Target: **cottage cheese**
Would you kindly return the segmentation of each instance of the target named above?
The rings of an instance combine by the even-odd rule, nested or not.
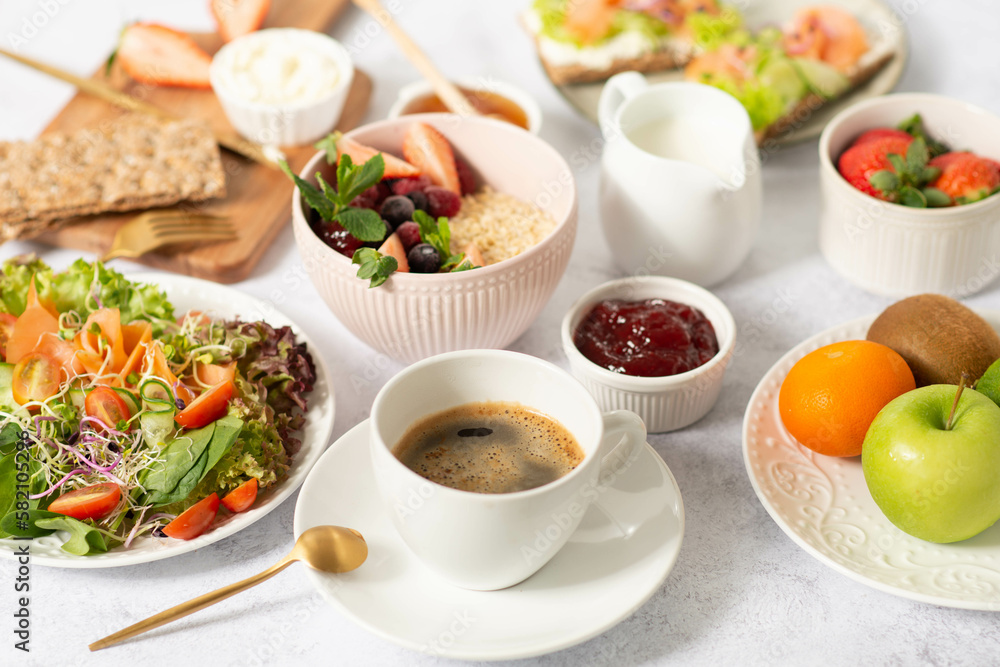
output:
[[[302,105],[319,101],[334,91],[342,76],[333,57],[312,40],[302,39],[292,31],[264,30],[233,43],[226,51],[226,59],[219,71],[219,81],[232,94],[248,102],[273,105]]]

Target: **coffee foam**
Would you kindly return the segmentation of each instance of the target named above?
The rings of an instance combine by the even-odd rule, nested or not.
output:
[[[393,454],[408,467],[430,481],[461,490],[483,493],[509,493],[538,487],[562,477],[582,462],[584,454],[573,435],[563,426],[551,417],[516,403],[502,402],[479,402],[462,405],[426,417],[411,426],[393,449]],[[477,429],[490,429],[490,435],[471,435]],[[459,437],[459,431],[467,432],[467,437]]]

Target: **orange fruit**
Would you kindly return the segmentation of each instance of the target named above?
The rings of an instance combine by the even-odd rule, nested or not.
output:
[[[894,398],[915,388],[913,374],[902,357],[889,347],[866,340],[850,340],[825,346],[806,355],[795,364],[784,379],[779,394],[779,413],[786,428],[798,442],[819,453],[830,456],[848,457],[860,455],[867,430],[880,410]]]

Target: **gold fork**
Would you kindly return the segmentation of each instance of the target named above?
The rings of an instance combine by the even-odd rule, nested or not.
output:
[[[100,260],[106,262],[117,257],[137,258],[153,250],[166,245],[203,241],[214,242],[237,239],[237,234],[232,225],[226,221],[224,217],[178,210],[153,210],[137,216],[118,229],[110,249]]]

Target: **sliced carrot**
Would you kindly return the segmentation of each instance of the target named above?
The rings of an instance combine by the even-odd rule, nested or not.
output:
[[[234,381],[236,372],[236,360],[226,364],[203,364],[196,361],[194,375],[196,380],[207,386],[213,386],[221,382],[228,381]]]
[[[15,323],[6,348],[6,359],[7,363],[15,364],[33,350],[45,333],[58,334],[59,328],[58,320],[46,306],[42,304],[38,298],[33,277],[27,294],[27,307]]]
[[[123,345],[128,357],[120,372],[116,386],[124,386],[127,382],[127,377],[134,372],[140,371],[143,359],[146,353],[146,346],[152,339],[152,324],[145,321],[136,321],[122,327],[123,339]]]
[[[175,392],[176,396],[187,404],[194,400],[195,395],[187,386],[180,382],[170,368],[163,351],[162,344],[158,341],[154,341],[146,346],[147,350],[146,359],[153,375],[167,382]]]

